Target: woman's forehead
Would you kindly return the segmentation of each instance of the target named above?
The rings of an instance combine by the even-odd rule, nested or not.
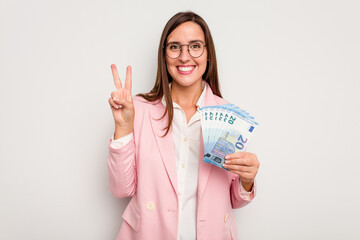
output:
[[[185,22],[176,27],[170,34],[167,39],[167,42],[174,42],[187,43],[191,41],[198,40],[205,42],[205,37],[201,27],[197,23],[191,22]]]

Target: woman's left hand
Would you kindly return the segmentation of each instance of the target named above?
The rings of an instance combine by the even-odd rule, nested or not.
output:
[[[225,163],[223,167],[240,176],[240,180],[243,186],[246,191],[250,191],[251,190],[257,173],[260,165],[256,155],[254,153],[246,152],[236,152],[238,153],[229,154],[225,156]]]

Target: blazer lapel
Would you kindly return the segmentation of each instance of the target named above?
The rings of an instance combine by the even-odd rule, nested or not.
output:
[[[206,163],[203,161],[204,153],[204,146],[202,132],[201,134],[201,143],[199,161],[199,165],[198,186],[198,201],[200,200],[204,192],[213,164]],[[206,82],[206,93],[203,106],[208,106],[219,105],[218,101],[217,103],[215,97],[209,85]]]
[[[175,153],[174,149],[172,128],[170,128],[168,133],[165,137],[161,137],[165,134],[166,130],[162,130],[167,127],[168,117],[167,113],[161,120],[157,120],[163,116],[165,110],[165,106],[160,101],[150,105],[150,115],[151,123],[155,137],[158,148],[162,158],[163,163],[175,192],[178,193],[177,186],[177,178],[175,157]]]

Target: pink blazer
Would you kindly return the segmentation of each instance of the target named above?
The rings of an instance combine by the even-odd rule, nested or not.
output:
[[[177,240],[178,215],[177,179],[172,131],[162,138],[167,121],[167,115],[161,120],[155,120],[160,118],[164,112],[165,108],[161,102],[151,103],[140,97],[134,97],[135,118],[134,123],[134,139],[120,149],[114,149],[109,145],[108,167],[110,191],[118,198],[132,197],[122,216],[124,220],[116,239],[121,240]],[[197,205],[197,240],[224,240],[237,239],[237,228],[232,208],[241,208],[250,202],[242,199],[239,193],[240,189],[239,176],[203,161],[204,147],[201,143],[199,162]],[[217,105],[227,103],[225,100],[213,94],[208,83],[203,106]],[[254,185],[254,194],[257,189]]]

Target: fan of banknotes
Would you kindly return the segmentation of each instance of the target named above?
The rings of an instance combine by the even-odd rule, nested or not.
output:
[[[232,104],[223,104],[225,105],[208,106],[200,108],[201,118],[201,122],[204,145],[204,161],[215,165],[221,168],[227,169],[222,166],[225,160],[225,156],[232,153],[244,151],[245,148],[255,130],[258,125],[254,118],[247,112]]]

